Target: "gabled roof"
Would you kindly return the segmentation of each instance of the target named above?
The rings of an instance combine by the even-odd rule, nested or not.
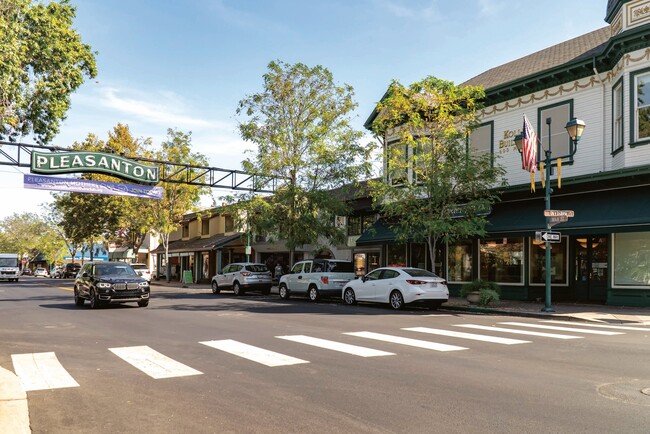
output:
[[[483,86],[487,92],[491,89],[570,63],[592,58],[602,53],[611,37],[610,25],[602,28],[542,50],[505,64],[491,69],[476,76],[461,84],[462,86],[466,85]]]

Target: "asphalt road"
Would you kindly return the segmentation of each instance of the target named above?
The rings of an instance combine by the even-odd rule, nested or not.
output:
[[[215,296],[211,292],[154,287],[149,308],[126,305],[94,310],[73,305],[72,280],[25,278],[17,283],[0,282],[0,366],[13,372],[26,370],[30,360],[56,360],[64,375],[42,362],[35,371],[52,383],[27,392],[32,432],[37,433],[216,433],[232,432],[263,433],[383,432],[396,433],[466,432],[533,433],[647,433],[650,426],[650,395],[650,363],[650,328],[616,329],[549,323],[538,319],[449,313],[414,309],[396,313],[383,306],[358,305],[350,307],[333,300],[313,304],[303,299],[280,300],[276,295],[234,297],[230,292]],[[66,375],[76,385],[64,387],[55,383]],[[556,334],[566,338],[534,335],[530,332]],[[568,327],[574,330],[554,330],[545,327]],[[334,350],[316,345],[338,345]],[[373,351],[360,355],[361,347]],[[621,334],[590,334],[595,331]],[[247,358],[232,353],[241,350]]]

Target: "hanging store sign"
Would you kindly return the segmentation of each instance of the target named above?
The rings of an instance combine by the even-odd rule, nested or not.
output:
[[[52,153],[33,151],[31,155],[31,172],[41,174],[55,174],[87,172],[92,173],[101,173],[144,184],[155,184],[159,182],[159,170],[157,166],[146,165],[118,155],[104,153],[83,151],[75,151]]]
[[[86,193],[110,195],[138,197],[153,199],[162,199],[164,191],[161,187],[105,182],[87,180],[34,175],[24,174],[24,188],[58,191],[64,191]]]

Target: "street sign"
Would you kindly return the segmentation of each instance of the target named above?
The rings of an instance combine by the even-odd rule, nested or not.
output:
[[[574,211],[572,210],[544,210],[544,216],[547,217],[556,217],[565,216],[569,218],[574,217]]]
[[[549,217],[548,223],[551,227],[556,224],[560,223],[567,222],[569,217],[567,216],[558,216],[556,217]]]
[[[561,241],[561,233],[559,232],[547,231],[536,231],[535,235],[536,241],[547,241],[551,243],[560,243]]]

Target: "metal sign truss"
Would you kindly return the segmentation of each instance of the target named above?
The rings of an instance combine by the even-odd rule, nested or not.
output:
[[[136,157],[127,157],[133,160],[147,162],[159,166],[160,170],[160,182],[184,184],[242,191],[265,193],[274,193],[278,186],[278,180],[252,174],[239,170],[233,170],[211,167],[180,164],[165,161]],[[0,140],[0,166],[31,167],[31,155],[33,150],[48,150],[52,152],[65,152],[74,150],[60,147],[9,142]]]

